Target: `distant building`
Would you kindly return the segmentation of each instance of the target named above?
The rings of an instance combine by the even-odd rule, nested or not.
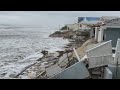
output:
[[[80,24],[79,23],[76,23],[72,24],[66,24],[67,28],[67,30],[74,30],[72,31],[80,29]]]
[[[86,30],[87,28],[87,30],[92,28],[88,25],[92,25],[88,23],[76,23],[74,24],[66,24],[67,28],[67,30],[73,30],[71,31],[80,30]]]
[[[81,24],[81,29],[84,29],[82,30],[87,29],[91,29],[91,27],[89,26],[95,25],[104,21],[100,21],[100,17],[78,17],[78,23]]]
[[[85,21],[89,22],[94,21],[99,21],[100,19],[100,17],[78,17],[78,23],[84,22]]]

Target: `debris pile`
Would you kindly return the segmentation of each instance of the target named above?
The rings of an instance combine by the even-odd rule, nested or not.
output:
[[[90,46],[89,45],[88,51],[86,48],[86,53],[87,57],[82,60],[82,59],[77,62],[74,62],[76,63],[64,69],[59,71],[60,72],[55,72],[57,73],[52,75],[54,76],[50,77],[50,79],[112,79],[114,76],[114,78],[118,78],[119,76],[119,70],[118,71],[116,76],[116,69],[115,67],[117,66],[114,66],[114,70],[112,66],[109,66],[114,64],[112,63],[116,61],[112,59],[116,59],[112,57],[112,51],[111,40],[109,41],[100,43],[96,45]],[[79,59],[77,58],[76,58],[77,60]],[[119,38],[118,41],[119,43]],[[117,46],[119,46],[118,44]],[[119,69],[119,66],[118,68]]]

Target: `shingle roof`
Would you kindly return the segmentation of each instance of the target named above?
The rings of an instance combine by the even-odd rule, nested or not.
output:
[[[104,22],[105,24],[105,26],[120,26],[120,18],[116,18],[116,19],[109,20]]]

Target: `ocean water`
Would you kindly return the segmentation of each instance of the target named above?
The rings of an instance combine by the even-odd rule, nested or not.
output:
[[[10,14],[8,17],[9,17],[8,19],[11,20],[13,19],[17,21],[15,22],[7,22],[7,20],[3,23],[4,22],[0,22],[0,77],[9,77],[10,74],[16,74],[20,72],[23,68],[30,64],[35,62],[38,58],[42,57],[41,51],[43,50],[47,50],[50,52],[54,52],[58,50],[64,50],[64,46],[70,42],[66,39],[58,38],[52,38],[48,36],[54,32],[59,30],[59,25],[63,26],[65,24],[72,21],[71,18],[72,17],[66,17],[62,15],[57,14],[57,15],[39,14],[32,14],[32,17],[26,18],[25,13],[23,13],[24,15],[22,16],[21,14],[17,13],[15,17],[17,18],[13,18],[15,16],[12,16],[13,14]],[[22,23],[22,21],[25,22],[27,23]],[[27,12],[26,15],[29,15]],[[10,15],[13,17],[11,18]],[[7,18],[7,16],[5,16],[6,18]],[[34,17],[33,18],[33,19],[30,18]],[[2,20],[1,16],[0,17]],[[37,21],[37,26],[36,24]]]

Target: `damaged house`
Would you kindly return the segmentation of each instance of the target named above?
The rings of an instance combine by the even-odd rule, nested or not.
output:
[[[85,19],[91,22],[95,21],[94,25],[93,23],[89,23],[92,29],[91,28],[90,35],[92,40],[90,40],[86,41],[83,45],[76,50],[75,49],[72,57],[73,59],[73,56],[79,61],[69,67],[63,69],[58,72],[57,72],[53,75],[51,75],[50,79],[119,79],[120,77],[120,38],[120,18],[110,19],[110,20],[103,18],[104,20],[100,23],[98,18],[91,18],[93,19],[81,17],[80,19],[79,17],[79,22],[83,24],[87,24],[88,26],[88,23],[82,21]],[[83,51],[84,53],[84,54],[82,53]]]
[[[112,47],[115,48],[117,43],[117,39],[120,38],[120,18],[116,18],[118,19],[113,19],[105,22],[105,25],[98,27],[94,27],[94,32],[93,30],[94,34],[94,37],[97,42],[102,42],[110,40],[112,40]]]
[[[99,19],[103,21],[108,21],[113,19],[120,18],[117,16],[103,16]]]
[[[94,24],[96,24],[100,22],[101,22],[100,19],[100,17],[78,17],[78,23],[80,24],[80,28],[83,30],[90,30],[92,28],[90,26]]]

